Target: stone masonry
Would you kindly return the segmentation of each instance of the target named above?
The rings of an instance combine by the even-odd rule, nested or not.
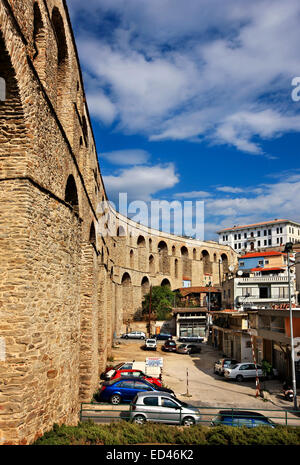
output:
[[[61,0],[0,0],[0,76],[6,81],[6,100],[0,102],[0,341],[6,352],[0,356],[0,444],[30,444],[56,423],[77,424],[81,401],[90,401],[99,381],[99,376],[110,354],[114,332],[118,334],[123,330],[125,321],[132,318],[140,309],[143,296],[151,285],[169,284],[172,289],[181,287],[183,277],[190,278],[192,285],[218,284],[230,264],[236,265],[236,255],[232,248],[215,243],[188,240],[141,226],[111,210],[99,213],[98,204],[107,199],[98,162],[97,153],[86,102],[82,77],[66,3]],[[119,232],[112,236],[99,233],[99,219],[108,213],[119,224]],[[120,235],[120,227],[127,231],[126,236]]]

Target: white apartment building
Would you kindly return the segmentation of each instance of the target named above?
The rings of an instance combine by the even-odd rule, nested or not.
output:
[[[220,230],[216,233],[219,235],[219,244],[231,246],[236,252],[257,251],[270,247],[278,247],[289,242],[295,243],[300,242],[300,224],[286,219],[275,219],[273,220],[255,224],[236,226]]]

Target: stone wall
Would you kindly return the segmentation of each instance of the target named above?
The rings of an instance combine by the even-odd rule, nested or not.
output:
[[[181,287],[183,277],[187,274],[193,285],[202,285],[210,280],[217,285],[224,271],[219,259],[226,257],[223,263],[236,264],[236,255],[231,248],[214,243],[189,240],[146,228],[127,219],[107,207],[101,212],[97,206],[107,198],[102,179],[86,101],[83,82],[67,8],[63,0],[0,0],[0,76],[6,80],[7,88],[6,100],[0,104],[0,335],[6,346],[5,357],[0,359],[0,443],[23,444],[29,443],[57,423],[77,424],[81,401],[89,401],[98,385],[99,377],[111,352],[113,335],[122,331],[125,321],[131,320],[140,309],[143,296],[151,285],[169,284],[172,289]],[[126,236],[104,234],[97,226],[108,214],[118,225],[130,230]]]

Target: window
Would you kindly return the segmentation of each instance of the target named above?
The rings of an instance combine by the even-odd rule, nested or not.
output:
[[[237,240],[237,234],[234,235],[234,240]]]
[[[264,240],[264,245],[267,245],[267,240]]]
[[[257,237],[260,237],[261,233],[261,231],[259,229],[257,232]]]
[[[267,234],[267,230],[264,230],[264,236],[268,235]]]
[[[268,245],[272,245],[272,240],[270,238],[268,241]]]
[[[246,264],[242,261],[240,261],[239,264],[240,266],[244,266]]]
[[[272,233],[271,229],[268,230],[268,235],[271,235]]]
[[[279,298],[288,298],[288,288],[286,287],[280,287],[279,290]]]
[[[239,249],[241,249],[241,243],[239,243],[238,246]]]
[[[234,248],[237,249],[237,244],[234,244]]]
[[[125,380],[123,381],[117,385],[119,386],[117,387],[120,387],[128,389],[134,389],[134,381]]]
[[[150,406],[158,406],[158,397],[145,397],[144,400],[144,404]]]
[[[162,401],[161,402],[163,407],[167,408],[171,408],[175,409],[180,407],[174,402],[170,399],[166,398],[162,398]]]
[[[269,260],[265,260],[265,264],[269,264]]]
[[[282,233],[282,227],[280,227],[280,233]]]
[[[277,226],[276,233],[279,234],[279,228]]]
[[[259,246],[261,245],[260,240],[257,242],[258,247]]]
[[[244,238],[247,238],[247,233],[244,233]]]
[[[242,290],[242,296],[246,297],[247,296],[251,296],[251,288],[249,287],[243,287]]]
[[[258,263],[259,265],[263,265],[263,260],[259,260]]]
[[[279,244],[279,238],[277,238],[277,244]]]
[[[149,390],[147,389],[149,386],[147,384],[140,381],[134,381],[134,388],[136,389]]]
[[[238,234],[238,238],[240,241],[241,237],[241,234]]]

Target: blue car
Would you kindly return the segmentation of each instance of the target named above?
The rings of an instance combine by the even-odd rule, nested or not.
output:
[[[171,334],[167,333],[158,333],[160,334],[156,334],[151,337],[158,339],[156,340],[167,340],[172,339],[173,336]]]
[[[239,426],[245,426],[251,428],[261,426],[266,426],[274,428],[276,425],[270,419],[259,413],[250,411],[234,410],[221,410],[216,417],[212,419],[211,425],[214,426],[223,426],[223,425],[236,427]]]
[[[107,402],[111,402],[113,405],[117,405],[121,402],[128,402],[132,401],[138,392],[149,391],[162,391],[167,392],[174,395],[174,391],[170,389],[161,387],[154,385],[143,379],[138,379],[135,377],[123,377],[104,382],[98,395],[99,401]]]

